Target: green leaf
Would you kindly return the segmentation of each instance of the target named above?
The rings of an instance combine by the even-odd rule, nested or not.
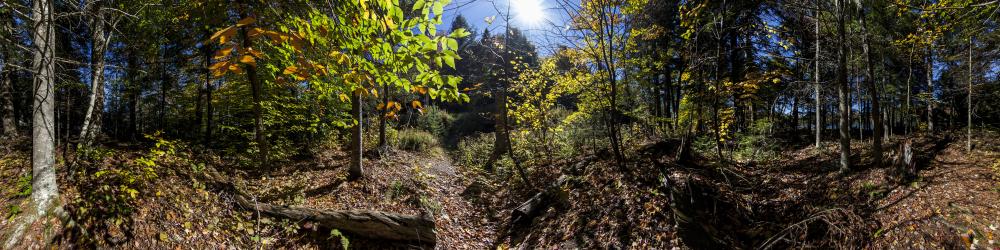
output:
[[[417,0],[414,5],[413,7],[413,11],[415,11],[424,8],[425,2],[426,4],[425,0]]]
[[[449,56],[445,55],[446,56],[442,56],[443,60],[444,60],[445,64],[454,69],[455,67],[455,62],[454,57]]]
[[[438,1],[433,4],[433,10],[434,14],[438,16],[442,15],[445,2],[443,1]]]
[[[452,50],[458,50],[458,44],[456,39],[450,38],[446,38],[448,47]]]

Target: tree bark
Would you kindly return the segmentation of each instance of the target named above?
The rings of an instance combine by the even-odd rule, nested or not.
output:
[[[870,116],[873,122],[873,143],[872,152],[874,163],[879,166],[883,161],[882,154],[883,133],[882,130],[882,115],[881,117],[879,90],[874,80],[875,76],[872,64],[872,55],[869,46],[870,39],[867,27],[865,15],[863,9],[859,17],[861,22],[863,51],[865,53],[866,69],[866,82],[869,90],[870,102]]]
[[[351,161],[349,171],[349,175],[350,179],[360,179],[363,175],[363,167],[362,163],[363,155],[363,147],[362,143],[363,123],[362,99],[361,90],[355,90],[352,95],[352,109],[351,113],[356,123],[352,129],[351,154]]]
[[[968,63],[968,74],[967,107],[967,151],[971,153],[972,147],[972,112],[973,114],[972,105],[973,81],[973,46],[974,46],[972,38],[970,36],[969,40]]]
[[[251,89],[252,100],[253,104],[254,122],[254,139],[259,156],[261,160],[261,165],[268,165],[268,146],[265,137],[265,129],[263,121],[262,98],[262,83],[258,80],[255,64],[246,63],[244,66]],[[242,38],[242,45],[244,49],[252,48],[252,41],[248,35],[248,31],[246,26],[240,28],[240,34]],[[245,6],[240,15],[240,19],[246,18],[246,11]]]
[[[904,127],[904,135],[909,135],[911,130],[911,118],[912,120],[911,105],[912,100],[911,95],[912,91],[911,88],[911,84],[913,72],[912,66],[913,66],[912,58],[913,54],[913,48],[911,47],[910,53],[908,59],[908,75],[906,83],[906,91],[905,95],[906,101],[906,105],[904,109],[903,119]]]
[[[34,49],[33,53],[32,68],[35,72],[34,83],[33,119],[32,128],[32,160],[33,182],[31,197],[34,203],[37,214],[42,215],[46,214],[52,206],[57,206],[59,193],[55,168],[55,136],[56,128],[54,123],[55,101],[54,85],[55,69],[54,55],[55,43],[55,34],[52,13],[52,4],[47,0],[34,0],[32,4],[32,13],[31,17],[34,28],[33,37]]]
[[[823,129],[821,120],[822,115],[820,85],[820,50],[821,42],[819,26],[820,20],[819,11],[815,10],[815,30],[816,42],[814,58],[815,67],[813,76],[815,82],[814,86],[815,108],[815,124],[816,128],[815,135],[815,146],[819,149],[821,140],[821,134]]]
[[[0,43],[0,52],[5,64],[0,72],[0,105],[2,105],[2,109],[0,109],[0,127],[5,137],[17,137],[19,134],[17,129],[16,118],[13,105],[13,86],[12,79],[14,75],[14,70],[11,65],[13,60],[11,50],[13,48],[5,43]],[[0,33],[7,34],[11,37],[15,37],[12,22],[12,14],[1,16],[0,25]]]
[[[104,79],[105,57],[104,55],[110,39],[106,35],[104,29],[104,18],[101,9],[100,1],[95,1],[91,18],[92,40],[91,67],[91,92],[89,95],[87,107],[85,111],[83,124],[80,133],[80,143],[86,146],[91,145],[94,139],[101,130],[104,101]]]
[[[845,11],[847,7],[845,1],[838,1],[838,44],[838,62],[837,77],[839,108],[839,139],[841,151],[840,154],[840,172],[846,172],[850,171],[850,136],[849,132],[850,124],[849,118],[850,101],[849,97],[850,91],[847,80],[846,41],[846,28],[845,24],[847,17]]]
[[[927,62],[926,66],[927,68],[926,72],[927,84],[927,119],[928,131],[931,132],[935,131],[933,118],[934,100],[933,77],[933,50],[931,44],[927,49]]]

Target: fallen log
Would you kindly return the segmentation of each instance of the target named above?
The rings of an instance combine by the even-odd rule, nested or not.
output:
[[[562,186],[570,177],[563,175],[557,179],[557,181],[544,190],[536,194],[531,198],[520,205],[512,211],[511,220],[512,225],[523,226],[529,224],[532,220],[550,207],[557,204],[564,203],[567,196],[562,188]]]
[[[408,215],[368,210],[325,210],[305,208],[296,208],[256,202],[251,197],[240,190],[233,184],[212,168],[206,168],[203,172],[208,180],[221,188],[226,189],[234,193],[234,200],[242,207],[255,210],[272,217],[289,219],[293,221],[310,221],[322,228],[333,229],[367,238],[409,242],[431,245],[436,244],[436,232],[434,219],[429,215],[425,214],[417,215]]]

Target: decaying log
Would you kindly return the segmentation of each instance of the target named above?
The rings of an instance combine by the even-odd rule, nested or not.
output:
[[[564,203],[567,196],[565,192],[562,188],[563,184],[570,178],[566,175],[562,175],[557,180],[557,181],[544,190],[536,194],[530,199],[523,203],[512,211],[511,220],[512,225],[521,226],[528,224],[536,217],[553,205]]]
[[[305,208],[296,208],[255,202],[250,196],[244,193],[222,175],[212,168],[206,168],[204,172],[207,179],[223,189],[227,189],[234,193],[234,199],[241,207],[258,211],[262,214],[278,218],[285,218],[295,221],[310,221],[322,228],[333,229],[367,238],[412,242],[431,245],[436,244],[436,227],[433,218],[428,214],[414,215],[408,215],[366,210],[324,210]]]

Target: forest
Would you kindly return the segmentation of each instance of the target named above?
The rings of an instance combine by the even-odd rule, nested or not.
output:
[[[0,223],[0,249],[860,249],[1000,249],[1000,0],[321,0],[0,0]]]

